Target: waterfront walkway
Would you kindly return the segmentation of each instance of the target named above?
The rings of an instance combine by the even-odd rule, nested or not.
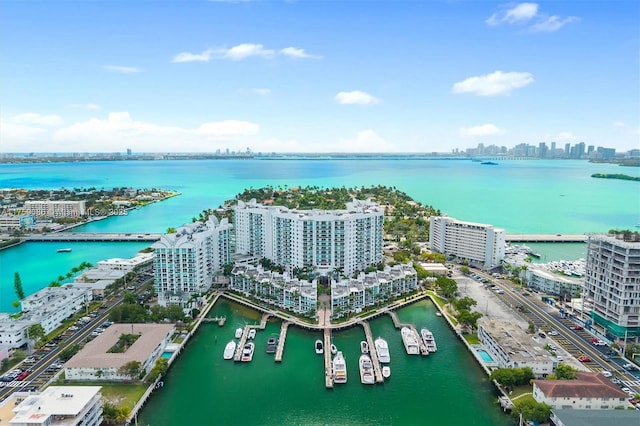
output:
[[[369,349],[369,355],[372,361],[374,369],[374,373],[375,379],[377,383],[384,383],[384,378],[381,371],[381,366],[377,355],[377,351],[375,347],[375,344],[370,327],[368,322],[362,321],[361,323],[363,327]]]

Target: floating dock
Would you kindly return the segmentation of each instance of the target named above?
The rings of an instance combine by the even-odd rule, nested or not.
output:
[[[287,332],[288,327],[291,323],[287,321],[282,323],[281,328],[278,344],[274,358],[275,362],[281,362],[283,354],[284,348]]]
[[[396,312],[392,311],[387,312],[392,319],[395,328],[400,329],[403,327],[407,327],[411,329],[414,333],[419,342],[421,342],[421,336],[418,332],[414,324],[412,323],[401,323],[398,318]],[[428,352],[421,353],[422,356],[428,356],[430,352],[426,351]]]
[[[384,383],[384,378],[381,372],[381,366],[377,354],[373,337],[371,331],[370,327],[367,321],[361,321],[369,348],[369,355],[372,361],[374,372],[375,379],[377,383]]]
[[[324,348],[323,355],[324,353],[325,375],[325,384],[326,388],[333,388],[333,374],[331,354],[330,345],[331,347],[331,330],[328,328],[324,328]]]

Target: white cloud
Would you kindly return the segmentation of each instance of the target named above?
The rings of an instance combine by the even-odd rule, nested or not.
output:
[[[57,126],[63,123],[62,117],[55,115],[44,115],[36,113],[24,113],[16,116],[11,119],[12,123],[29,126],[31,125],[38,126]]]
[[[0,122],[0,146],[3,152],[24,152],[33,151],[30,148],[31,144],[36,138],[38,136],[45,132],[44,129],[32,126],[1,121]]]
[[[208,62],[212,59],[213,49],[208,49],[198,54],[187,52],[182,52],[176,55],[172,58],[172,62],[176,63],[195,62]]]
[[[116,151],[130,146],[138,151],[178,151],[182,152],[211,151],[221,147],[221,143],[229,144],[257,134],[259,130],[259,125],[251,122],[238,120],[228,120],[204,123],[196,128],[183,128],[133,120],[128,112],[114,112],[108,114],[106,119],[94,118],[59,129],[53,133],[52,139],[61,151]]]
[[[142,70],[136,67],[122,66],[108,65],[101,67],[106,70],[117,73],[126,74],[131,74],[140,73],[143,71]]]
[[[561,17],[556,15],[538,14],[538,4],[526,2],[517,4],[511,8],[511,4],[500,6],[500,10],[492,15],[485,21],[487,25],[494,26],[505,24],[509,25],[518,24],[525,24],[534,23],[526,30],[533,33],[554,32],[570,23],[580,21],[578,17],[571,16],[567,17]]]
[[[489,123],[481,125],[467,128],[460,128],[459,131],[460,135],[464,137],[479,137],[500,135],[505,133],[505,130],[499,128],[493,124]]]
[[[356,91],[344,92],[340,92],[335,95],[335,99],[338,103],[343,104],[375,105],[381,101],[372,95],[363,91],[355,90]]]
[[[491,26],[496,26],[504,23],[511,24],[525,22],[535,17],[538,11],[538,4],[534,3],[520,3],[511,8],[507,8],[506,6],[502,6],[502,10],[495,13],[484,22]]]
[[[93,110],[97,110],[101,108],[101,106],[97,104],[92,103],[88,103],[86,104],[69,104],[65,106],[68,108],[78,109]]]
[[[226,50],[221,51],[223,58],[234,60],[239,60],[254,56],[265,58],[272,58],[275,54],[274,50],[270,49],[266,49],[262,44],[243,43],[232,47]]]
[[[512,90],[524,87],[534,82],[533,74],[526,72],[503,72],[499,70],[486,75],[470,77],[460,82],[454,84],[452,90],[455,93],[472,93],[481,96],[509,95]]]
[[[566,131],[562,131],[557,134],[556,139],[560,141],[569,141],[574,140],[577,138],[570,132]]]
[[[580,19],[577,17],[572,16],[564,18],[554,15],[553,16],[543,17],[537,22],[530,27],[531,32],[554,32],[560,29],[566,25],[570,23],[579,21]]]
[[[307,53],[305,49],[293,47],[287,47],[280,50],[280,53],[289,57],[300,59],[317,59],[321,58],[320,56]]]
[[[626,127],[626,124],[625,123],[620,121],[617,121],[612,124],[615,127],[624,127],[622,128]]]
[[[357,133],[356,137],[351,139],[342,139],[339,144],[331,149],[328,150],[331,152],[395,152],[396,150],[395,146],[381,137],[372,130],[370,128]]]

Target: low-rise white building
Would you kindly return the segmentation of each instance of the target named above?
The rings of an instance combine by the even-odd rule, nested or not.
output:
[[[236,265],[232,271],[229,288],[286,309],[303,314],[315,313],[317,306],[317,284],[315,280],[310,282],[296,278],[292,278],[286,273],[282,274],[266,270],[261,267],[246,265]]]
[[[132,258],[125,259],[123,258],[115,258],[98,261],[96,264],[97,269],[109,271],[117,270],[127,272],[125,273],[132,272],[136,267],[140,267],[146,265],[150,265],[153,261],[153,253],[139,253]]]
[[[562,296],[570,296],[582,292],[584,285],[584,278],[574,278],[554,273],[541,268],[539,268],[532,264],[528,268],[526,272],[527,280],[529,287],[537,289],[547,294]]]
[[[171,324],[113,324],[102,333],[87,344],[63,366],[66,380],[98,381],[102,380],[113,381],[121,381],[130,380],[131,378],[120,373],[119,369],[130,361],[138,361],[141,366],[141,372],[145,374],[154,366],[156,361],[162,354],[166,346],[175,332],[175,326]],[[122,334],[130,334],[139,335],[136,341],[125,351],[121,353],[110,353],[109,350],[114,347]]]
[[[493,320],[488,318],[479,318],[478,323],[478,339],[494,361],[502,368],[519,368],[530,367],[536,377],[545,377],[553,372],[557,364],[557,360],[548,352],[544,349],[545,343],[537,340],[537,335],[528,334],[516,324]]]
[[[345,279],[338,281],[331,280],[331,304],[332,316],[337,317],[350,313],[358,313],[366,308],[410,292],[417,289],[417,274],[411,263],[391,266],[386,266],[384,270],[367,273],[360,273],[357,278]]]
[[[586,372],[577,372],[575,380],[533,380],[533,397],[538,402],[547,404],[554,408],[565,409],[592,410],[624,408],[628,406],[628,395],[601,374]]]
[[[50,386],[38,394],[29,395],[13,409],[14,417],[8,422],[12,426],[46,426],[50,425],[81,426],[99,426],[103,420],[101,386]]]
[[[45,333],[49,333],[61,325],[64,320],[81,310],[93,299],[92,292],[87,289],[78,288],[71,285],[65,285],[60,287],[47,287],[23,299],[21,303],[23,313],[32,315],[40,318],[40,323],[44,329]]]

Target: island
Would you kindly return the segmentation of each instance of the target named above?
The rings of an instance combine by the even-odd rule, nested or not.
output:
[[[623,174],[609,174],[598,173],[590,175],[593,178],[612,179],[623,180],[636,181],[640,181],[640,177],[636,177]]]

